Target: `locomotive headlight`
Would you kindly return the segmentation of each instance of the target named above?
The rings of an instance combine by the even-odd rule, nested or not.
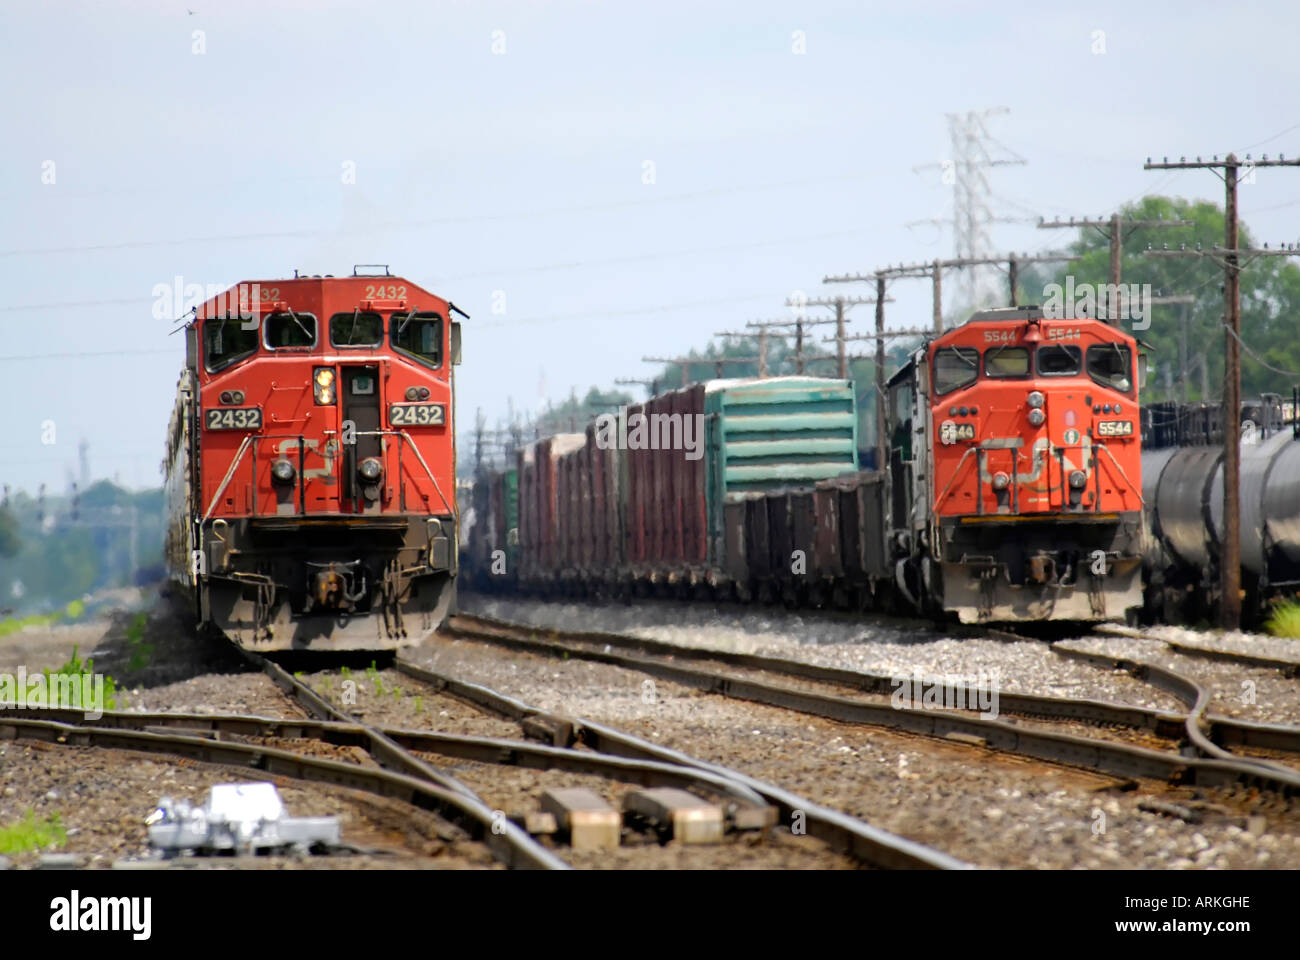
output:
[[[1045,422],[1045,414],[1040,408],[1034,408],[1029,411],[1028,416],[1029,423],[1035,427],[1040,426]]]
[[[295,474],[295,469],[292,463],[286,459],[278,459],[273,464],[271,468],[272,478],[274,482],[285,483],[289,483],[293,481]]]
[[[418,388],[413,386],[409,388],[405,391],[405,399],[408,401],[415,401],[419,399],[419,392]]]
[[[1027,395],[1027,403],[1032,408],[1040,408],[1044,405],[1045,399],[1044,395],[1039,391],[1034,390]]]
[[[999,491],[1004,490],[1009,486],[1010,480],[1009,476],[1004,472],[997,472],[992,479],[992,485],[994,489]]]
[[[1069,476],[1069,483],[1072,488],[1077,489],[1081,489],[1087,484],[1087,475],[1081,470],[1073,470]]]
[[[370,483],[374,483],[378,482],[382,475],[383,469],[381,461],[377,458],[372,457],[364,460],[358,465],[358,474],[363,482]]]
[[[335,374],[331,368],[316,368],[313,377],[314,398],[317,404],[332,404],[334,400],[334,386]]]

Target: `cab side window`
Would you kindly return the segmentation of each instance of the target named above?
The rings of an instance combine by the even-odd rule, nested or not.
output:
[[[940,396],[974,382],[978,376],[979,354],[976,349],[964,347],[938,349],[935,353],[933,360],[933,379],[935,396]]]
[[[427,366],[438,367],[442,364],[443,322],[440,314],[429,312],[402,313],[393,313],[390,322],[390,337],[393,348],[413,356]]]
[[[215,372],[230,366],[256,352],[258,343],[258,327],[255,323],[251,329],[246,329],[243,321],[237,318],[213,318],[203,321],[203,338],[204,360],[209,372]]]
[[[1115,390],[1126,393],[1132,391],[1132,353],[1129,347],[1114,343],[1092,345],[1088,348],[1086,357],[1088,374],[1095,382]]]

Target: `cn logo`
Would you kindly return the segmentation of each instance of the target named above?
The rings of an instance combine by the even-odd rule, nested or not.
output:
[[[1100,577],[1106,575],[1106,555],[1104,551],[1100,550],[1095,550],[1090,554],[1092,575]]]

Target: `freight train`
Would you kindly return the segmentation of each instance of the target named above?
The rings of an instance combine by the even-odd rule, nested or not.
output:
[[[436,627],[454,604],[458,567],[453,372],[461,351],[455,305],[384,269],[381,275],[305,276],[240,284],[199,305],[185,326],[186,356],[168,429],[164,467],[168,518],[165,549],[169,578],[203,625],[252,650],[392,650],[404,639]]]
[[[478,477],[474,490],[474,523],[465,543],[467,572],[477,588],[632,597],[655,592],[909,611],[970,622],[1121,619],[1142,604],[1143,508],[1138,393],[1146,366],[1131,335],[1094,318],[1048,319],[1038,307],[978,312],[965,323],[922,344],[886,385],[883,470],[858,471],[854,395],[848,381],[800,377],[717,381],[693,385],[597,420],[582,433],[547,437],[520,449],[510,468]],[[673,446],[672,428],[699,422],[698,450]],[[647,446],[634,429],[669,442]]]

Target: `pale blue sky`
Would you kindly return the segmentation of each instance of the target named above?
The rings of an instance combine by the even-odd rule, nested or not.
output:
[[[1147,154],[1300,151],[1296,42],[1300,16],[1294,3],[1081,3],[1066,5],[923,3],[399,3],[217,2],[9,3],[0,12],[1,119],[8,136],[0,160],[0,330],[0,406],[9,416],[0,444],[0,483],[62,489],[80,437],[89,439],[92,470],[134,487],[154,485],[183,345],[151,313],[151,288],[176,276],[204,284],[309,272],[347,273],[355,262],[381,262],[468,310],[458,406],[462,429],[482,406],[491,421],[504,414],[508,397],[525,410],[620,376],[645,376],[641,355],[699,346],[708,332],[779,314],[791,291],[823,292],[822,275],[950,254],[950,232],[906,222],[950,215],[951,193],[937,172],[912,169],[947,157],[946,112],[1008,106],[990,129],[1030,163],[990,173],[999,214],[1100,215],[1147,191],[1220,200],[1222,187],[1210,172],[1144,173]],[[1242,193],[1242,214],[1261,240],[1296,241],[1300,171],[1263,171]],[[912,327],[930,316],[925,283],[895,284],[889,324]],[[1070,238],[1025,225],[998,225],[995,246],[1033,251]],[[41,421],[56,422],[57,444],[41,445]],[[793,31],[805,31],[807,54],[792,54]],[[356,162],[356,184],[340,182],[344,161]],[[206,53],[193,54],[193,30],[205,30]],[[1093,30],[1105,31],[1105,54],[1093,54]],[[55,161],[55,184],[41,183],[44,161]],[[491,313],[496,290],[505,291],[505,315]],[[655,163],[656,183],[642,184],[644,161]],[[505,55],[492,53],[496,30],[504,33]]]

